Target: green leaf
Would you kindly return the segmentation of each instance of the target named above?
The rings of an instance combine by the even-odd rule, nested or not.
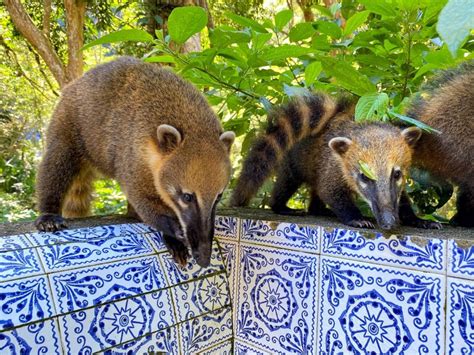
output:
[[[175,63],[175,60],[173,56],[169,55],[162,55],[158,56],[154,56],[150,57],[144,59],[145,62],[156,63]]]
[[[310,95],[311,93],[308,89],[298,86],[290,86],[286,84],[283,84],[285,94],[290,97],[297,96],[303,96]]]
[[[388,106],[389,100],[389,96],[385,93],[374,93],[370,94],[367,94],[361,97],[358,102],[355,109],[355,121],[373,121],[380,120],[386,112]]]
[[[153,42],[153,37],[147,32],[142,30],[134,29],[126,29],[124,30],[116,31],[101,37],[89,43],[82,47],[82,50],[85,50],[93,46],[109,43],[122,42],[130,41],[141,42]]]
[[[305,22],[304,23],[300,23],[291,28],[290,32],[289,33],[289,37],[290,41],[294,42],[302,40],[311,37],[316,31],[314,28],[311,23]]]
[[[356,13],[347,20],[346,25],[343,32],[344,35],[348,35],[355,31],[358,28],[367,20],[368,16],[370,13],[370,11],[361,11],[363,12],[358,12]]]
[[[318,76],[322,70],[322,66],[321,62],[311,62],[305,69],[305,86],[309,86],[314,83]]]
[[[288,9],[278,12],[275,16],[275,25],[277,30],[280,31],[285,27],[292,18],[293,16],[293,11]]]
[[[442,132],[433,128],[426,124],[422,122],[408,116],[402,115],[391,110],[390,109],[389,114],[394,116],[396,117],[403,122],[411,124],[429,133],[433,133],[442,134]]]
[[[168,19],[168,28],[171,39],[178,44],[183,44],[193,35],[200,32],[206,25],[208,21],[208,16],[206,11],[202,7],[194,6],[186,6],[182,7],[176,7],[171,13]]]
[[[298,57],[312,52],[311,48],[307,48],[295,45],[285,44],[278,47],[270,47],[261,54],[260,59],[271,62],[280,60],[285,59],[291,57]]]
[[[363,4],[367,10],[368,10],[374,13],[384,16],[394,16],[398,15],[391,1],[385,0],[359,0],[359,3]]]
[[[255,20],[244,17],[230,12],[225,12],[225,16],[231,19],[232,21],[245,27],[248,27],[258,32],[264,33],[268,32],[267,29],[257,22]]]
[[[377,178],[375,174],[369,166],[368,164],[363,161],[360,160],[358,161],[361,172],[368,178],[375,181],[377,180]]]
[[[321,21],[317,21],[312,24],[314,28],[318,31],[331,37],[336,39],[340,38],[342,34],[342,30],[341,29],[336,23],[327,21],[319,20]]]
[[[470,32],[470,30],[474,28],[474,17],[473,4],[472,0],[449,0],[446,6],[441,10],[437,25],[437,31],[446,43],[453,57],[456,57],[458,50]]]

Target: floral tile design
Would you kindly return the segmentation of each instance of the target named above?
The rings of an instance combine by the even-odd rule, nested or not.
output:
[[[261,349],[256,348],[254,345],[249,345],[239,340],[235,340],[234,343],[234,354],[237,355],[272,355],[272,353],[266,351]]]
[[[154,232],[150,233],[146,233],[145,236],[150,243],[152,245],[154,250],[158,253],[167,251],[167,248],[164,242],[163,237],[161,232]]]
[[[241,222],[241,241],[275,246],[286,249],[301,250],[307,252],[319,253],[320,245],[320,227],[314,226],[301,225],[290,223],[243,219]]]
[[[239,229],[240,221],[238,218],[229,216],[216,216],[215,223],[215,237],[225,239],[229,239],[237,241],[239,238]]]
[[[408,237],[404,236],[400,237],[393,235],[387,238],[380,233],[368,232],[366,236],[357,231],[345,229],[336,229],[330,231],[323,229],[322,238],[322,255],[329,255],[340,256],[349,259],[365,261],[379,265],[401,266],[421,270],[427,270],[440,273],[444,273],[446,258],[446,241],[439,239],[423,239],[419,237]]]
[[[235,303],[237,320],[236,337],[273,353],[315,353],[316,324],[318,285],[318,268],[319,256],[300,252],[287,252],[268,247],[261,247],[241,244],[239,258],[238,286],[237,290],[238,296]]]
[[[26,278],[15,281],[0,283],[0,308],[1,312],[0,323],[0,330],[5,330],[14,327],[38,321],[55,316],[56,312],[53,305],[48,283],[46,276],[37,276]]]
[[[145,255],[149,255],[153,253],[152,247],[146,238],[140,234],[132,234],[128,233],[113,238],[106,236],[102,239],[92,239],[85,241],[71,243],[50,245],[39,248],[39,253],[47,272],[59,270],[65,270],[81,266],[91,266],[110,261],[125,259]]]
[[[229,339],[220,344],[208,349],[201,352],[198,354],[207,355],[229,355],[233,354],[232,350],[233,344],[232,340]]]
[[[104,266],[100,266],[73,270],[51,274],[49,276],[55,304],[57,309],[60,314],[78,310],[97,305],[102,300],[98,297],[116,285],[125,286],[130,290],[136,290],[135,296],[161,289],[167,286],[163,272],[157,256],[143,257],[124,262],[118,262]]]
[[[448,275],[457,277],[466,278],[474,280],[474,241],[460,240],[449,240],[448,244],[449,250]]]
[[[232,324],[231,307],[224,307],[180,324],[179,323],[180,339],[181,337],[180,352],[183,354],[193,354],[198,353],[208,348],[213,345],[221,342],[232,337]]]
[[[0,281],[7,281],[29,276],[40,275],[44,273],[39,257],[35,248],[21,249],[15,249],[6,250],[0,252]],[[12,242],[11,246],[14,246]]]
[[[62,316],[59,321],[66,351],[71,354],[89,354],[97,351],[115,347],[117,351],[128,351],[130,347],[139,347],[148,342],[147,335],[175,324],[175,320],[170,296],[167,290],[159,291],[137,296],[139,290],[132,287],[127,287],[117,284],[99,295],[93,303],[102,305],[96,307]],[[139,338],[137,342],[133,343],[127,342]]]
[[[8,236],[0,237],[0,253],[7,251],[24,249],[33,246],[32,244],[25,235],[15,235],[13,236]]]
[[[446,353],[451,355],[464,354],[474,354],[474,283],[471,281],[453,278],[448,278],[447,296],[448,298],[447,302]]]
[[[208,312],[230,305],[229,292],[227,286],[227,281],[224,272],[212,275],[190,282],[178,285],[172,288],[172,293],[175,305],[177,321],[181,322]]]
[[[321,294],[319,322],[319,354],[345,353],[386,354],[397,353],[416,354],[421,353],[444,354],[444,324],[445,280],[444,276],[386,267],[382,268],[359,262],[348,262],[333,258],[321,257],[320,295]]]
[[[0,350],[1,354],[39,354],[58,355],[62,354],[61,345],[59,338],[59,333],[57,324],[55,319],[49,319],[45,321],[20,327],[4,332],[0,332]]]

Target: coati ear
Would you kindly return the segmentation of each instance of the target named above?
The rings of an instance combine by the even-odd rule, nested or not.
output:
[[[165,153],[169,153],[175,149],[182,141],[182,137],[179,131],[175,127],[165,124],[163,124],[157,127],[157,133],[158,147],[160,151]]]
[[[352,144],[353,144],[352,140],[346,137],[335,137],[330,140],[328,144],[329,146],[332,150],[340,155],[342,155],[347,152],[347,151]]]
[[[231,131],[226,131],[221,134],[219,139],[224,143],[227,148],[227,151],[230,152],[231,147],[235,139],[235,133]]]
[[[402,135],[409,146],[414,146],[416,143],[420,138],[422,134],[422,132],[420,128],[416,127],[409,127],[401,131]]]

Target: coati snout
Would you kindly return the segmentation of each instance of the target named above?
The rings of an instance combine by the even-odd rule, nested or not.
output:
[[[207,266],[210,261],[215,209],[220,197],[230,178],[230,148],[234,139],[234,132],[223,132],[221,124],[204,97],[196,88],[169,70],[127,56],[92,69],[64,89],[48,129],[46,151],[39,169],[37,185],[39,210],[41,214],[35,223],[39,230],[52,231],[66,228],[63,217],[78,217],[88,215],[95,172],[118,181],[129,202],[129,214],[135,216],[162,233],[168,249],[177,263],[184,265],[192,254],[200,266]]]
[[[422,133],[420,129],[415,127],[406,128],[397,134],[396,130],[388,130],[382,126],[366,126],[370,134],[359,134],[352,139],[348,137],[335,137],[329,140],[329,146],[340,163],[343,172],[342,177],[353,190],[367,202],[380,228],[390,230],[398,226],[399,222],[399,203],[404,187],[408,168],[411,161],[412,153],[411,149],[419,139]]]

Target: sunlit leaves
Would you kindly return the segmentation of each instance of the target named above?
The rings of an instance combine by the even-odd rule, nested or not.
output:
[[[153,37],[147,32],[142,30],[136,29],[125,29],[108,34],[86,44],[82,49],[84,50],[97,45],[109,43],[122,42],[132,41],[135,42],[149,42],[153,41]]]
[[[358,102],[355,109],[355,121],[376,121],[381,119],[386,113],[387,108],[389,103],[389,96],[385,93],[374,93],[370,94],[367,94],[361,97]]]
[[[449,0],[446,6],[441,11],[437,25],[437,29],[440,35],[446,43],[452,55],[456,58],[458,49],[474,27],[474,4],[472,0]]]
[[[208,17],[206,11],[202,7],[192,6],[187,6],[183,7],[176,7],[171,13],[168,19],[168,28],[171,39],[178,44],[183,44],[193,35],[200,32],[206,25],[208,21]]]

